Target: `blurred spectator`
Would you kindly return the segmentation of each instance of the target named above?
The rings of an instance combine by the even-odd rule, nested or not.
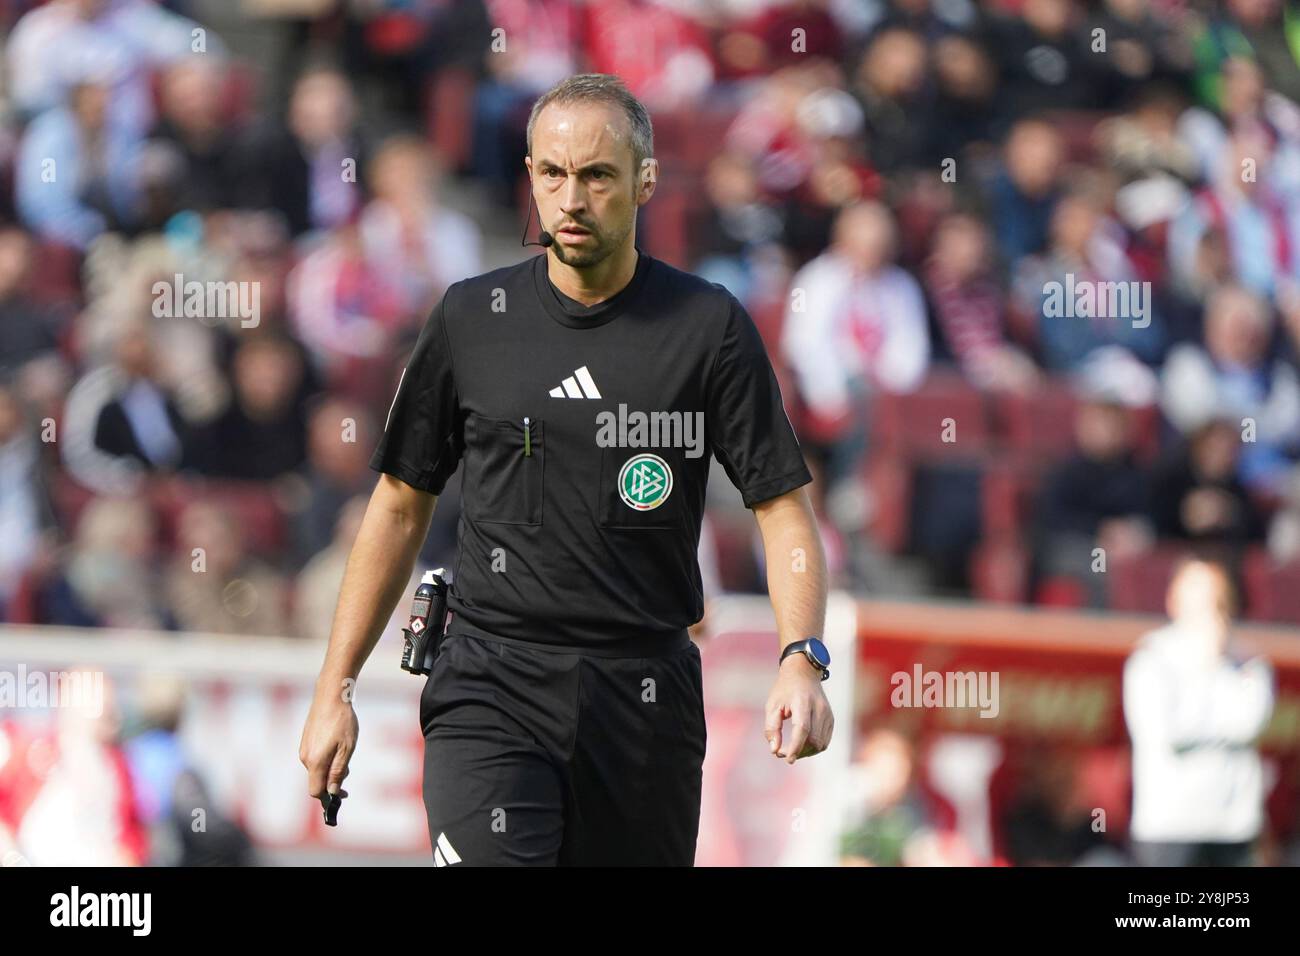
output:
[[[359,225],[350,223],[337,228],[329,238],[301,259],[288,277],[286,291],[289,311],[296,334],[310,351],[327,378],[342,384],[358,360],[374,360],[382,357],[399,331],[418,318],[403,311],[403,291],[391,282],[388,273],[366,255]]]
[[[749,302],[754,280],[755,250],[781,239],[782,222],[779,213],[763,200],[753,165],[749,157],[733,150],[721,152],[709,162],[704,183],[707,198],[690,230],[692,245],[690,255],[694,273],[725,285],[741,302]]]
[[[1214,292],[1206,308],[1204,346],[1184,342],[1171,351],[1163,370],[1161,406],[1165,415],[1182,433],[1189,433],[1213,418],[1228,416],[1242,429],[1243,446],[1238,473],[1248,488],[1279,494],[1291,465],[1288,455],[1300,438],[1300,380],[1294,367],[1282,360],[1270,360],[1269,351],[1274,322],[1266,304],[1241,286],[1225,285]]]
[[[426,106],[426,98],[436,73],[447,68],[475,67],[492,40],[491,27],[482,0],[456,0],[452,2],[397,0],[378,0],[374,2],[342,4],[344,65],[349,76],[357,77],[372,95],[366,97],[367,106],[374,111],[414,114]],[[300,3],[287,4],[295,14]],[[334,10],[327,2],[321,9]]]
[[[21,794],[12,831],[19,851],[32,866],[140,866],[148,862],[148,834],[137,813],[126,759],[120,744],[121,719],[112,683],[102,672],[82,669],[69,674],[85,692],[72,706],[59,706],[54,729],[24,740],[21,752],[10,762],[18,779],[6,780],[6,788]]]
[[[1031,359],[1020,349],[1008,342],[1003,328],[1005,301],[994,267],[991,236],[981,221],[969,214],[955,213],[945,218],[935,232],[933,250],[923,269],[925,287],[939,334],[938,341],[946,355],[956,361],[966,378],[981,388],[1024,393],[1038,383],[1039,375]]]
[[[753,91],[732,120],[722,146],[748,158],[757,176],[761,194],[778,204],[794,200],[813,174],[818,158],[818,147],[810,140],[820,133],[852,136],[862,125],[861,107],[845,103],[842,73],[831,64],[815,59],[780,70],[756,82]]]
[[[902,866],[906,847],[929,823],[929,813],[916,786],[915,759],[910,742],[898,732],[878,729],[870,733],[859,745],[852,773],[854,782],[848,789],[854,802],[849,808],[850,815],[840,842],[841,865]]]
[[[86,374],[68,395],[61,447],[64,463],[71,475],[86,487],[103,492],[134,492],[144,472],[175,470],[184,460],[188,426],[178,410],[170,385],[164,382],[150,328],[145,320],[128,322],[114,345],[114,360]]]
[[[675,9],[670,0],[606,0],[586,7],[586,51],[588,69],[593,72],[617,73],[631,91],[651,113],[690,109],[702,99],[714,80],[714,68],[708,34],[689,7]]]
[[[1154,85],[1139,88],[1129,109],[1101,123],[1098,128],[1099,144],[1107,163],[1124,183],[1162,177],[1190,185],[1202,177],[1196,156],[1188,145],[1179,135],[1179,120],[1186,99],[1174,86]]]
[[[1092,53],[1081,19],[1082,6],[1074,0],[1024,0],[1019,7],[1018,16],[997,16],[990,18],[988,45],[998,58],[1005,99],[1004,108],[1016,117],[1044,109],[1083,109],[1097,105],[1097,61],[1104,59]]]
[[[1146,635],[1125,664],[1123,690],[1124,716],[1133,745],[1133,811],[1130,833],[1136,863],[1143,866],[1248,865],[1263,822],[1263,769],[1255,745],[1273,709],[1273,675],[1267,660],[1250,655],[1231,633],[1236,601],[1232,582],[1223,566],[1202,560],[1188,560],[1176,568],[1166,597],[1170,623]]]
[[[26,224],[42,237],[84,249],[104,230],[130,228],[138,218],[140,140],[106,122],[112,80],[106,66],[92,63],[70,83],[66,105],[55,106],[37,117],[26,129],[16,162],[14,190],[16,204]]]
[[[1300,82],[1297,78],[1297,56],[1288,43],[1288,23],[1282,22],[1282,7],[1287,6],[1289,18],[1294,16],[1288,5],[1276,0],[1229,0],[1208,11],[1207,18],[1193,20],[1191,24],[1195,29],[1191,35],[1197,68],[1195,79],[1200,98],[1209,105],[1226,109],[1226,101],[1230,99],[1231,71],[1233,62],[1254,62],[1267,69],[1269,84],[1293,99],[1300,99]]]
[[[1236,545],[1240,546],[1262,538],[1263,520],[1236,472],[1242,446],[1238,423],[1220,418],[1208,422],[1192,432],[1157,468],[1153,479],[1152,500],[1156,530],[1161,537]]]
[[[222,812],[203,784],[181,740],[180,729],[184,712],[186,685],[181,679],[152,673],[143,679],[138,698],[142,728],[127,740],[124,747],[140,822],[150,833],[150,866],[246,866],[255,864],[248,835]]]
[[[296,580],[294,606],[295,633],[302,637],[323,643],[328,640],[349,553],[367,506],[368,496],[356,496],[336,511],[337,521],[329,530],[332,534],[331,542],[308,561]]]
[[[737,31],[749,34],[757,43],[742,46],[749,54],[743,62],[747,72],[766,72],[800,62],[806,57],[821,57],[838,62],[842,53],[842,31],[830,8],[830,0],[779,0],[763,8],[747,22],[737,25]],[[792,39],[795,29],[800,30],[800,43],[797,49]]]
[[[306,431],[304,401],[304,361],[299,345],[272,333],[247,338],[236,347],[231,364],[232,395],[228,406],[214,421],[194,433],[192,459],[199,470],[210,476],[251,480],[266,480],[288,473],[301,465],[306,455]]]
[[[780,211],[785,224],[783,240],[800,263],[823,251],[830,239],[834,220],[843,209],[865,199],[876,198],[882,187],[882,179],[863,157],[861,138],[863,119],[861,108],[847,92],[824,86],[805,97],[799,104],[797,118],[800,147],[809,163],[806,177],[785,199]]]
[[[511,209],[517,204],[517,186],[524,171],[522,159],[527,150],[525,129],[532,104],[541,94],[566,77],[580,71],[579,55],[584,19],[581,7],[572,0],[488,0],[488,12],[494,29],[504,30],[504,43],[494,45],[483,58],[487,74],[475,89],[473,103],[472,169],[500,204]]]
[[[1094,606],[1104,605],[1104,575],[1094,572],[1095,548],[1102,549],[1107,563],[1142,552],[1151,544],[1149,481],[1135,458],[1135,424],[1132,411],[1111,394],[1084,393],[1076,412],[1074,427],[1077,452],[1051,471],[1042,489],[1036,515],[1037,565],[1041,577],[1063,575],[1084,584]]]
[[[369,456],[377,439],[374,423],[361,407],[354,403],[336,399],[326,399],[312,411],[309,419],[307,460],[300,474],[304,486],[300,502],[292,510],[294,560],[300,565],[327,546],[334,536],[334,526],[343,507],[355,496],[369,493],[376,477],[369,467]]]
[[[1282,500],[1268,527],[1267,546],[1269,554],[1277,564],[1284,564],[1300,559],[1300,466],[1292,471],[1286,483]]]
[[[0,621],[4,618],[6,609],[25,571],[34,561],[45,530],[53,524],[48,502],[42,489],[39,448],[34,432],[28,425],[18,396],[9,384],[0,379]]]
[[[1157,12],[1151,0],[1106,0],[1092,17],[1083,34],[1096,56],[1098,106],[1111,107],[1117,106],[1125,91],[1137,85],[1165,81],[1183,81],[1192,66],[1192,53],[1186,37],[1164,11]],[[1098,29],[1105,48],[1099,50],[1095,42]]]
[[[1300,54],[1294,49],[1295,10],[1292,0],[1227,0],[1223,5],[1232,20],[1216,19],[1215,26],[1221,29],[1239,31],[1241,37],[1249,44],[1251,54],[1264,71],[1270,86],[1294,101],[1300,101]],[[1237,48],[1238,44],[1229,39],[1220,45],[1220,50]]]
[[[1080,186],[1063,196],[1052,212],[1049,250],[1022,260],[1014,278],[1017,310],[1033,322],[1041,361],[1049,370],[1078,370],[1095,350],[1118,345],[1145,363],[1157,364],[1165,345],[1162,317],[1156,315],[1149,285],[1143,285],[1126,256],[1123,231],[1106,213],[1106,202],[1098,186]],[[1090,308],[1079,310],[1070,299],[1086,288],[1092,292]],[[1055,299],[1062,306],[1049,315],[1048,302]],[[1112,296],[1106,290],[1120,289],[1125,294]]]
[[[887,28],[873,37],[855,72],[853,91],[860,103],[865,117],[868,142],[868,153],[873,167],[887,174],[924,164],[927,159],[927,133],[924,125],[915,121],[916,113],[924,107],[922,97],[927,76],[927,50],[921,37],[907,29]]]
[[[1257,295],[1274,299],[1294,290],[1300,275],[1300,193],[1287,193],[1271,178],[1276,159],[1266,142],[1248,134],[1231,138],[1216,176],[1198,192],[1172,224],[1169,239],[1169,264],[1176,274],[1185,278],[1195,270],[1194,257],[1203,236],[1210,231],[1221,233],[1237,280]]]
[[[65,317],[54,309],[37,302],[31,294],[33,258],[33,244],[28,234],[18,226],[0,227],[0,369],[14,373],[28,361],[53,354],[58,346],[58,337],[66,324]]]
[[[1003,161],[987,188],[990,213],[1001,257],[1009,265],[1015,265],[1023,256],[1042,250],[1047,242],[1049,222],[1060,188],[1064,147],[1058,131],[1049,123],[1036,119],[1021,121],[1012,127],[1003,145]]]
[[[1004,822],[1007,860],[1014,866],[1067,866],[1076,864],[1090,851],[1104,844],[1103,835],[1095,831],[1092,809],[1079,785],[1076,758],[1069,752],[1049,752],[1034,753],[1023,763],[1025,774],[1022,778],[1015,802],[1009,808]]]
[[[176,182],[178,187],[175,202],[177,210],[207,211],[238,206],[241,193],[247,185],[246,172],[237,136],[225,120],[223,99],[228,81],[227,65],[217,57],[194,57],[173,64],[161,78],[161,117],[152,132],[152,143],[168,150],[177,164]]]
[[[783,328],[781,351],[796,377],[798,393],[835,448],[826,476],[832,485],[853,473],[866,439],[861,432],[861,400],[877,389],[903,393],[917,388],[929,365],[930,350],[925,303],[916,280],[893,262],[897,235],[890,211],[878,202],[864,202],[849,207],[836,219],[833,246],[794,275],[791,298]]]
[[[61,556],[60,568],[51,579],[42,583],[40,596],[41,620],[45,623],[91,627],[132,628],[146,630],[161,630],[171,623],[160,594],[156,565],[156,519],[148,504],[137,498],[96,497],[86,504],[78,517],[75,538]]]
[[[295,238],[312,229],[330,229],[349,221],[362,202],[358,184],[366,163],[366,148],[357,126],[354,95],[348,78],[332,66],[312,65],[299,76],[292,90],[285,121],[254,132],[248,150],[258,159],[255,174],[246,178],[241,196],[243,207],[278,209]]]
[[[795,64],[805,57],[815,56],[838,61],[844,48],[844,32],[829,0],[778,0],[771,4],[749,4],[760,10],[747,18],[739,18],[734,22],[723,21],[719,26],[718,47],[719,72],[723,79],[749,78]]]
[[[956,34],[944,36],[935,43],[932,50],[935,89],[933,102],[928,108],[929,122],[919,125],[928,133],[927,157],[930,164],[939,165],[946,159],[958,159],[971,144],[987,146],[998,132],[999,118],[997,69],[987,49],[973,38]]]
[[[11,32],[6,51],[10,96],[28,120],[62,104],[70,87],[89,65],[111,71],[112,88],[107,97],[108,125],[129,140],[143,136],[153,122],[153,102],[150,87],[151,71],[188,57],[224,55],[221,39],[153,0],[52,0],[25,13]],[[201,38],[202,49],[196,49],[196,31]]]
[[[369,170],[369,183],[373,197],[362,213],[359,225],[364,254],[388,284],[400,291],[399,307],[408,315],[423,316],[429,313],[450,284],[481,272],[481,232],[472,219],[440,203],[441,161],[431,153],[427,141],[417,136],[397,136],[383,142],[376,151]]]
[[[191,632],[261,636],[283,635],[289,631],[285,585],[280,575],[246,551],[243,533],[234,517],[221,505],[199,501],[187,506],[180,517],[175,555],[167,572],[167,591],[180,629]]]

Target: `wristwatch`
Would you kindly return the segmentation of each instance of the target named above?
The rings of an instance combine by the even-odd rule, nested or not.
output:
[[[824,682],[829,676],[830,654],[823,642],[814,636],[803,640],[793,642],[784,648],[779,661],[779,665],[791,654],[802,653],[814,667],[822,671],[822,678]]]

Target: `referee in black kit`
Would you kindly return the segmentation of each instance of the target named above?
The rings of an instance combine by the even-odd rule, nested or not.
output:
[[[827,588],[823,550],[804,485],[811,481],[760,337],[744,308],[726,289],[653,259],[634,244],[637,209],[653,197],[657,176],[651,122],[644,107],[614,75],[588,74],[568,78],[537,100],[529,120],[527,166],[546,254],[451,285],[433,311],[402,374],[372,466],[381,474],[349,557],[328,648],[300,748],[312,796],[338,792],[357,742],[358,724],[347,693],[409,582],[437,500],[448,478],[465,462],[457,560],[447,602],[453,617],[421,697],[420,720],[425,739],[424,798],[436,865],[693,865],[706,740],[700,655],[687,630],[703,616],[697,551],[711,454],[715,455],[757,519],[767,556],[768,583],[779,631],[765,731],[770,753],[791,763],[828,747],[834,721],[822,687],[830,663],[821,639]]]

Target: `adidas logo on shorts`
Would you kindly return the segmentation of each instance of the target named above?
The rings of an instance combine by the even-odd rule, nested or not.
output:
[[[434,854],[435,866],[440,867],[455,864],[461,862],[461,858],[449,841],[444,832],[440,833],[437,839]]]

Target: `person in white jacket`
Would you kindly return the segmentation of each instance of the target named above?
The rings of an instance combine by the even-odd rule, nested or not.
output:
[[[1144,636],[1124,666],[1123,708],[1132,745],[1134,806],[1130,829],[1132,855],[1139,866],[1250,865],[1254,842],[1263,827],[1264,775],[1256,743],[1271,715],[1274,697],[1272,668],[1262,657],[1247,657],[1230,630],[1235,607],[1233,582],[1221,564],[1191,557],[1177,565],[1166,597],[1171,623]]]
[[[831,248],[802,267],[792,279],[780,350],[794,375],[801,401],[819,424],[813,434],[833,435],[827,477],[831,485],[854,474],[865,445],[866,402],[874,391],[908,393],[920,386],[928,369],[931,355],[926,305],[918,282],[895,262],[896,228],[889,209],[877,201],[864,201],[845,208],[835,221]]]

